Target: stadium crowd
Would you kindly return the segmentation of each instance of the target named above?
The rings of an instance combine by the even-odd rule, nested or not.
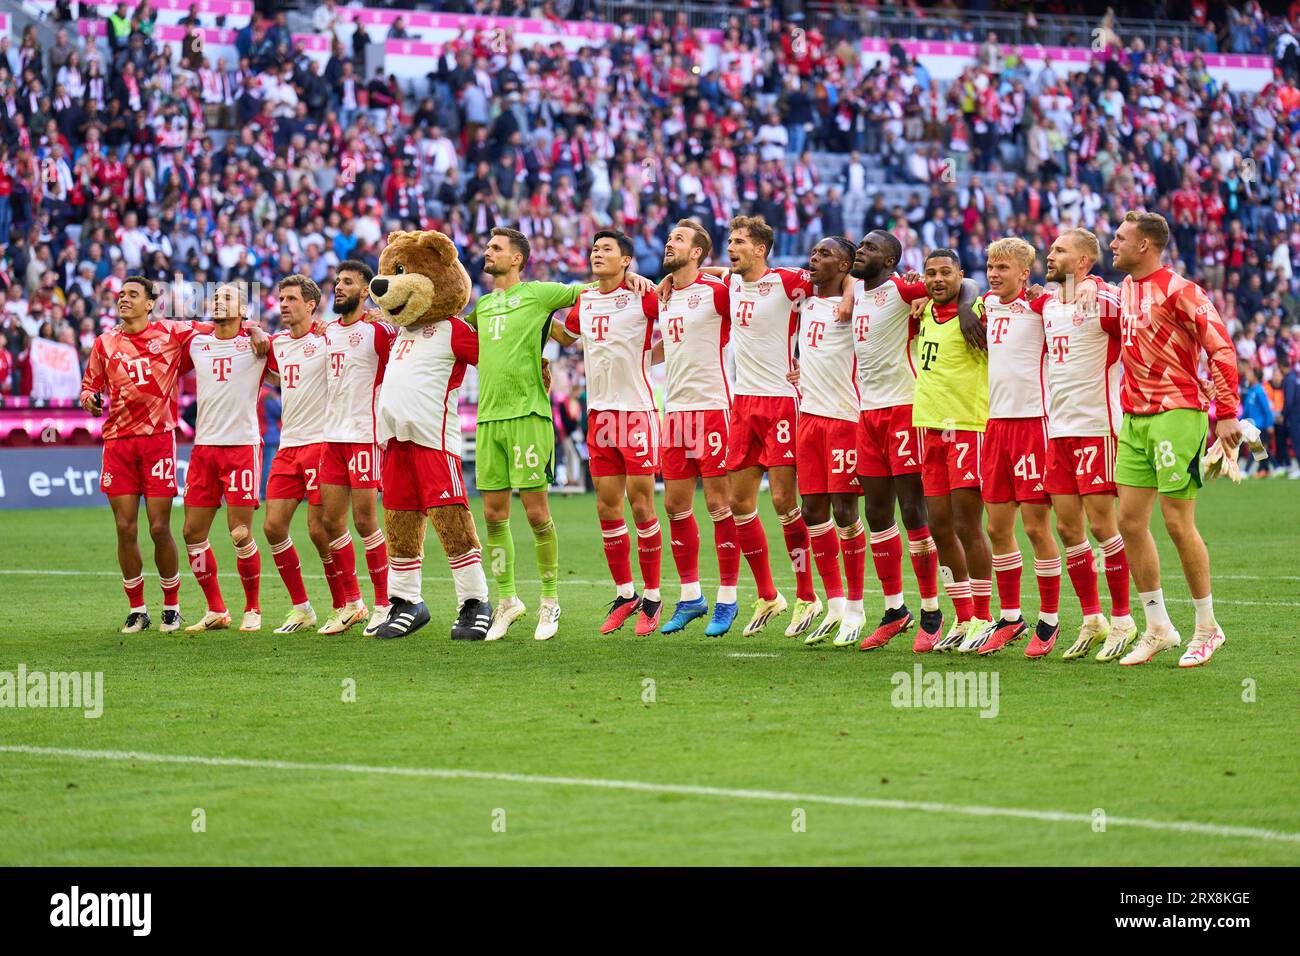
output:
[[[1274,433],[1300,413],[1300,142],[1300,1],[1273,19],[1253,0],[1209,22],[1204,2],[1191,5],[1205,27],[1193,50],[1160,40],[1151,48],[1103,28],[1106,51],[1084,71],[1049,62],[1032,69],[989,34],[957,81],[940,85],[899,49],[881,65],[863,61],[854,43],[859,22],[838,12],[825,21],[766,21],[754,8],[730,18],[714,69],[703,69],[702,38],[684,19],[656,11],[644,31],[625,21],[609,43],[568,51],[561,45],[503,48],[497,35],[464,31],[431,66],[428,91],[418,97],[366,56],[365,31],[334,47],[323,68],[295,49],[283,12],[238,31],[238,63],[213,63],[192,49],[179,59],[153,40],[156,17],[146,1],[112,24],[108,58],[64,24],[53,47],[42,49],[33,30],[0,46],[0,394],[23,396],[32,391],[27,342],[41,336],[76,346],[84,362],[95,336],[115,321],[114,299],[126,274],[140,271],[161,282],[258,282],[262,319],[276,328],[275,281],[290,272],[305,272],[328,292],[337,262],[353,257],[374,266],[387,230],[437,227],[452,237],[477,283],[490,228],[516,225],[532,240],[531,277],[569,281],[586,277],[588,248],[597,229],[616,227],[633,237],[638,271],[656,277],[668,229],[682,216],[703,222],[720,249],[732,214],[760,214],[777,229],[777,260],[801,261],[820,236],[888,228],[904,245],[903,267],[916,267],[931,247],[957,248],[966,272],[981,281],[985,247],[1000,235],[1024,235],[1042,252],[1065,227],[1086,226],[1107,244],[1124,209],[1158,210],[1172,223],[1174,268],[1209,288],[1236,342],[1253,415],[1272,412]],[[1271,52],[1278,62],[1274,80],[1254,96],[1217,85],[1199,54],[1211,50]],[[577,456],[585,408],[580,354],[557,360],[552,388],[562,448]],[[511,15],[525,4],[494,0],[433,6]],[[888,183],[914,186],[910,200],[891,204],[870,177],[880,167]],[[317,29],[328,34],[340,8],[329,0],[315,11]],[[1281,443],[1272,465],[1286,468],[1295,452]],[[195,7],[187,23],[213,26]]]

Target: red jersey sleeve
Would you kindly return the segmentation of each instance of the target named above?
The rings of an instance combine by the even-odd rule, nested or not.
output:
[[[564,323],[565,330],[572,336],[581,336],[580,313],[582,292],[579,292],[578,297],[573,306],[567,313]]]
[[[1113,337],[1118,338],[1122,337],[1122,331],[1119,288],[1098,280],[1097,303],[1100,315],[1100,323],[1103,330]]]
[[[1223,322],[1211,300],[1200,287],[1188,282],[1180,291],[1176,306],[1179,314],[1189,326],[1196,339],[1207,354],[1209,371],[1214,388],[1214,397],[1218,418],[1236,417],[1239,407],[1239,382],[1236,364],[1236,353]]]
[[[477,365],[479,354],[479,342],[477,333],[465,322],[461,318],[454,316],[449,319],[451,323],[451,345],[453,354],[457,360],[470,365]]]
[[[275,342],[272,338],[265,357],[265,363],[264,375],[272,373],[279,375],[278,361],[275,354]]]
[[[106,358],[102,336],[95,338],[83,377],[82,388],[82,393],[100,393],[107,389]]]
[[[797,303],[813,296],[813,287],[810,273],[806,270],[783,267],[775,270],[781,279],[786,296],[792,301]]]
[[[644,343],[644,348],[647,352],[652,349],[654,334],[657,327],[657,322],[659,311],[659,301],[657,295],[652,291],[644,294],[642,298],[642,309],[646,322],[646,331]]]
[[[180,349],[179,362],[179,374],[182,375],[194,370],[194,365],[188,341]]]
[[[387,362],[392,344],[398,333],[398,328],[391,324],[383,322],[372,322],[374,330],[374,340],[376,351],[382,364]]]
[[[711,284],[712,288],[715,308],[720,317],[720,344],[724,347],[729,342],[731,317],[730,300],[730,292],[727,284],[719,280]]]
[[[1041,317],[1044,313],[1045,308],[1051,297],[1049,294],[1045,293],[1028,302],[1031,309]]]
[[[904,302],[910,305],[915,301],[927,297],[928,293],[925,286],[921,281],[909,283],[897,276],[892,276],[891,278]]]

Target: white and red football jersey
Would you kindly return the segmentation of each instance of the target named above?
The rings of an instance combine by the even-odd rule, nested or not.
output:
[[[912,404],[916,379],[916,359],[913,339],[917,328],[910,315],[911,302],[928,296],[923,282],[907,283],[895,274],[873,289],[866,290],[861,280],[854,280],[853,344],[857,360],[857,379],[861,411]]]
[[[457,457],[461,455],[462,442],[459,409],[459,391],[467,365],[475,365],[478,360],[478,333],[459,317],[451,317],[433,324],[399,330],[389,353],[386,376],[378,401],[377,441],[385,442],[393,438],[444,451]]]
[[[271,351],[279,371],[282,410],[280,448],[287,448],[315,444],[325,440],[327,401],[327,343],[325,337],[310,330],[296,339],[287,328],[272,337]]]
[[[853,341],[854,333],[853,323],[835,321],[835,311],[841,296],[823,297],[814,296],[803,301],[800,311],[799,354],[800,372],[800,413],[857,422],[859,418],[860,400],[857,382],[857,359]]]
[[[1120,384],[1122,375],[1118,289],[1099,282],[1098,309],[1087,315],[1074,303],[1063,303],[1056,291],[1040,296],[1030,306],[1042,316],[1047,352],[1048,398],[1048,428],[1050,437],[1101,437],[1117,435],[1122,418],[1120,407]]]
[[[639,296],[622,285],[610,293],[602,293],[597,289],[584,289],[565,319],[565,330],[582,339],[587,383],[587,401],[589,409],[604,410],[647,411],[655,409],[654,395],[649,380],[653,332],[659,311],[657,298],[652,291]]]
[[[731,389],[724,363],[723,351],[728,343],[731,323],[728,287],[722,280],[701,273],[693,283],[681,289],[674,288],[668,304],[661,308],[659,319],[663,338],[666,374],[665,411],[730,409]]]
[[[735,395],[794,397],[798,391],[786,378],[792,366],[795,340],[798,336],[799,304],[813,294],[811,278],[807,270],[787,268],[770,268],[754,282],[745,282],[739,274],[732,273],[729,289],[732,312],[731,332],[735,357]]]
[[[377,440],[375,416],[377,401],[392,343],[397,334],[397,327],[388,323],[360,321],[345,325],[339,320],[327,325],[327,399],[329,412],[325,430],[325,442],[374,444]]]
[[[182,369],[185,347],[197,332],[190,324],[164,321],[150,321],[141,332],[129,334],[120,326],[104,332],[95,339],[83,378],[82,391],[106,393],[107,417],[101,434],[105,440],[170,432],[177,428],[178,384]]]
[[[261,385],[267,370],[276,371],[272,352],[260,357],[255,354],[248,333],[242,330],[234,338],[220,339],[213,333],[202,333],[191,338],[186,350],[185,369],[193,368],[196,377],[197,413],[194,444],[209,446],[261,445],[261,436],[258,418],[258,401]]]
[[[990,419],[1040,417],[1046,414],[1047,391],[1045,338],[1042,322],[1031,306],[1023,289],[1018,295],[1006,303],[990,291],[983,296],[987,333]]]

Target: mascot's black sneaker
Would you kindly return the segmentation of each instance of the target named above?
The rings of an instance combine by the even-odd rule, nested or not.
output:
[[[151,625],[151,618],[147,612],[131,612],[126,619],[125,623],[121,629],[121,633],[125,634],[138,633],[148,629]]]
[[[390,595],[390,609],[387,617],[374,632],[374,637],[382,639],[400,638],[412,634],[430,621],[430,614],[424,602],[415,603]]]
[[[489,602],[471,598],[462,604],[457,621],[451,629],[451,639],[456,640],[485,640],[491,621],[491,610]]]

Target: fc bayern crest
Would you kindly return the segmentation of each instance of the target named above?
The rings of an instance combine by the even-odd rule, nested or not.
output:
[[[350,334],[348,340],[350,346],[354,348],[360,345],[362,341],[362,337],[360,333],[355,332]]]
[[[1072,323],[1074,327],[1081,327],[1085,321],[1085,316],[1083,312],[1076,307],[1072,316]]]
[[[774,285],[773,283],[765,282],[757,285],[757,290],[760,296],[765,297],[770,293]]]
[[[688,307],[693,310],[697,308],[702,300],[701,295],[693,295],[688,298]]]
[[[616,309],[623,309],[628,305],[629,299],[628,295],[618,295],[615,300]]]
[[[304,356],[309,358],[313,356],[317,348],[314,344],[309,343],[304,346],[303,351]]]
[[[507,301],[507,306],[512,309],[518,308],[521,303],[521,298],[517,295],[510,297]]]
[[[1022,305],[1019,301],[1011,303],[1010,311],[1014,314],[1022,314],[1024,310]]]
[[[147,348],[150,353],[156,355],[162,352],[163,347],[161,342],[157,340],[149,341]]]
[[[428,338],[432,338],[436,333],[436,328],[433,326],[426,326],[422,331],[423,336],[427,339]]]
[[[235,345],[236,352],[244,352],[249,350],[250,346],[250,342],[247,339],[241,338],[236,340]]]
[[[888,291],[883,289],[875,291],[873,298],[874,304],[878,307],[884,306],[888,297]]]

